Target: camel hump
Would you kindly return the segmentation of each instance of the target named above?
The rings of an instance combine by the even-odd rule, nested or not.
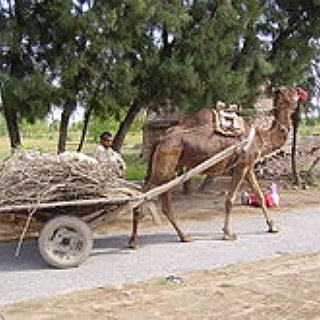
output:
[[[213,120],[213,118],[212,109],[206,108],[198,110],[196,113],[195,113],[189,116],[185,117],[182,123],[185,128],[190,128],[212,124]]]

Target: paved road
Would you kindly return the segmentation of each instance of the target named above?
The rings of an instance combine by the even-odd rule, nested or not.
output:
[[[320,208],[301,212],[279,215],[276,220],[283,230],[278,234],[268,234],[263,231],[265,227],[261,217],[234,218],[233,222],[234,228],[238,232],[239,240],[235,242],[227,242],[221,241],[221,221],[184,223],[184,228],[197,240],[191,243],[178,243],[173,232],[169,227],[145,231],[141,239],[142,247],[137,251],[132,251],[124,248],[128,240],[127,235],[123,234],[96,238],[95,247],[89,259],[78,268],[63,270],[57,270],[49,268],[43,263],[38,253],[35,241],[26,242],[19,258],[14,258],[15,243],[0,243],[0,306],[39,297],[46,297],[77,290],[136,282],[150,278],[190,271],[216,268],[235,263],[254,260],[288,253],[320,251]]]

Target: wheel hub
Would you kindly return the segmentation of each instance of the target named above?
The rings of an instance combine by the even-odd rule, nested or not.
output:
[[[66,255],[70,257],[71,256],[77,255],[81,250],[83,246],[83,242],[80,235],[74,231],[66,228],[64,228],[56,231],[51,241],[52,243],[52,248],[55,253],[60,254]]]

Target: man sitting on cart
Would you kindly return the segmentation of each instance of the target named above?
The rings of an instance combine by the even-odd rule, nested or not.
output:
[[[113,138],[111,133],[107,131],[104,132],[100,134],[100,144],[97,148],[94,157],[100,162],[110,163],[111,164],[115,166],[119,177],[122,177],[124,173],[126,170],[126,165],[121,155],[117,152],[112,149],[113,142]]]

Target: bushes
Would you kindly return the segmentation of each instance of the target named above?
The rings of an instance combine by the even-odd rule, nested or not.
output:
[[[127,152],[129,153],[124,153],[123,156],[128,168],[126,173],[125,175],[125,179],[130,180],[141,180],[145,178],[146,174],[147,165],[145,161],[140,157],[140,152]]]
[[[304,136],[308,136],[318,134],[320,134],[320,118],[315,117],[315,118],[304,118],[299,129],[299,135]]]

